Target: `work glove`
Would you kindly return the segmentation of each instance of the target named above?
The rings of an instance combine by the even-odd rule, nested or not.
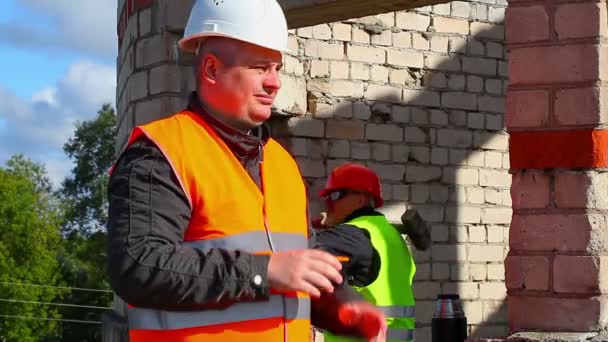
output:
[[[360,336],[365,338],[370,342],[376,342],[385,341],[387,330],[386,319],[382,311],[378,310],[378,308],[366,302],[359,301],[342,304],[338,310],[338,315],[340,320],[345,327],[352,327],[355,332]]]
[[[386,333],[387,329],[386,318],[383,312],[374,305],[365,301],[362,296],[351,287],[344,284],[338,285],[333,293],[324,293],[315,303],[311,317],[312,323],[325,328],[334,334],[357,338],[363,338],[370,342],[378,342],[386,340]]]

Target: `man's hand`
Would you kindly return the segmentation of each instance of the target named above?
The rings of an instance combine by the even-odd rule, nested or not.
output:
[[[327,218],[327,214],[325,212],[321,212],[319,216],[311,219],[313,220],[311,220],[312,227],[318,229],[327,228],[326,223]]]
[[[386,340],[386,334],[387,330],[386,319],[382,311],[378,310],[375,306],[366,302],[358,301],[342,304],[338,310],[338,315],[341,322],[347,327],[353,327],[357,331],[358,335],[365,337],[370,342],[378,342]]]
[[[322,291],[330,293],[334,291],[334,284],[341,284],[343,280],[340,272],[342,265],[333,255],[323,251],[308,249],[283,252],[279,252],[271,255],[267,273],[268,281],[270,287],[276,290],[285,292],[298,291],[304,292],[315,298],[320,297]]]
[[[341,223],[342,223],[334,217],[327,214],[329,213],[325,212],[321,212],[318,217],[312,219],[312,225],[313,227],[318,229],[325,228],[330,228]]]

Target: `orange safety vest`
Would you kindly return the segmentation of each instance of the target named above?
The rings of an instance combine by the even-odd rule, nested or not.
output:
[[[305,187],[295,161],[276,141],[270,139],[265,146],[260,172],[263,191],[257,186],[229,148],[206,122],[198,115],[188,110],[163,119],[135,128],[131,134],[128,145],[134,142],[143,134],[157,145],[170,164],[192,208],[191,220],[185,235],[185,246],[206,250],[213,248],[222,248],[230,250],[241,250],[251,253],[269,253],[307,247],[307,227]],[[284,294],[272,293],[268,301],[238,302],[225,309],[193,311],[173,311],[148,309],[129,306],[128,311],[130,342],[176,341],[251,341],[271,341],[310,342],[310,299],[306,294],[294,293]]]

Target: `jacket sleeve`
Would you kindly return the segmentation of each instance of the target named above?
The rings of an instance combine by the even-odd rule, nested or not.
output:
[[[349,284],[361,287],[369,285],[377,278],[380,268],[380,256],[373,246],[368,232],[355,226],[347,224],[342,224],[331,228],[317,230],[313,238],[309,242],[310,248],[320,249],[337,256],[346,256],[350,259],[346,266],[345,274]]]
[[[183,191],[179,185],[168,162],[157,147],[144,138],[132,144],[119,160],[110,178],[108,189],[109,205],[108,236],[108,270],[110,283],[118,296],[134,306],[176,310],[186,310],[200,308],[218,308],[227,306],[236,301],[251,301],[268,299],[269,293],[266,276],[269,257],[252,255],[236,250],[212,249],[206,252],[183,246],[184,236],[189,224],[191,208]]]

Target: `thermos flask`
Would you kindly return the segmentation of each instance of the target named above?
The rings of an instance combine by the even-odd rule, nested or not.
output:
[[[459,295],[457,294],[443,294],[438,295],[432,320],[432,342],[464,342],[467,337],[467,321],[462,306]]]

